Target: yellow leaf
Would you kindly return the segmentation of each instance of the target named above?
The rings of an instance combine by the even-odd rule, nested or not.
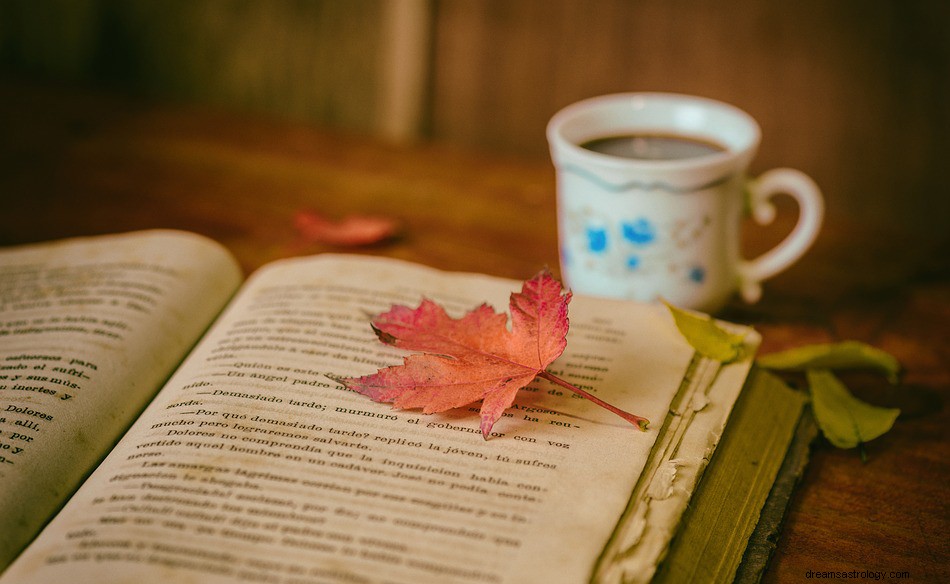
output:
[[[830,371],[821,369],[808,369],[807,375],[813,410],[818,425],[827,439],[834,445],[840,448],[852,448],[878,437],[890,430],[900,413],[899,409],[873,406],[853,396],[843,384]]]
[[[892,383],[896,383],[900,369],[899,361],[887,352],[857,341],[845,341],[845,342],[810,345],[770,354],[758,358],[757,362],[761,367],[774,370],[793,371],[803,371],[809,369],[828,369],[832,370],[855,369],[869,369],[883,372]]]
[[[743,355],[744,335],[730,333],[718,325],[711,317],[694,313],[678,308],[663,300],[673,316],[677,328],[695,350],[704,356],[725,363],[729,363],[738,359]]]

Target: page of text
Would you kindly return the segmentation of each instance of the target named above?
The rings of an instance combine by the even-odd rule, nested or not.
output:
[[[28,542],[126,429],[228,299],[239,283],[239,271],[220,247],[192,236],[166,232],[149,232],[133,235],[73,240],[0,251],[0,570]]]
[[[18,582],[55,581],[58,577],[91,582],[104,573],[120,573],[130,582],[162,582],[189,575],[202,582],[267,582],[277,584],[340,582],[584,582],[627,502],[656,438],[656,430],[643,432],[613,414],[552,384],[537,379],[524,391],[484,441],[479,429],[478,405],[434,415],[396,410],[344,389],[333,378],[374,373],[378,368],[399,364],[405,353],[379,343],[369,325],[370,317],[395,303],[416,306],[424,295],[443,303],[455,317],[485,301],[507,312],[508,295],[521,284],[478,276],[447,274],[394,261],[329,256],[277,263],[254,277],[118,447],[41,538],[10,570]],[[551,366],[552,371],[622,408],[662,422],[693,354],[662,308],[573,299],[568,350]]]

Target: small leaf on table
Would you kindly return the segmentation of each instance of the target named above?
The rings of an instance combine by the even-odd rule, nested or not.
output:
[[[868,369],[878,371],[886,375],[891,384],[897,382],[901,367],[897,359],[889,353],[858,341],[845,341],[837,343],[830,343],[810,345],[774,353],[760,357],[756,362],[761,366],[768,369],[786,371],[804,371],[810,369],[827,369],[832,370],[855,369]]]
[[[394,237],[399,232],[399,223],[394,219],[389,217],[374,215],[349,215],[337,221],[332,220],[314,211],[303,210],[296,213],[294,219],[294,225],[298,233],[303,240],[310,243],[320,243],[341,246],[361,246],[375,244]]]
[[[853,396],[833,373],[824,369],[808,369],[807,375],[813,410],[818,425],[827,439],[834,445],[840,448],[853,448],[880,436],[890,430],[900,413],[899,409],[873,406]]]

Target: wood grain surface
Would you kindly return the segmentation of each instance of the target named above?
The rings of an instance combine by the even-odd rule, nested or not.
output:
[[[533,158],[486,154],[458,147],[428,145],[398,146],[364,137],[198,107],[161,106],[100,93],[6,81],[0,85],[0,246],[64,237],[159,227],[189,229],[215,238],[232,250],[248,273],[269,260],[293,255],[340,251],[404,258],[448,270],[476,271],[522,279],[546,265],[557,271],[554,178],[551,163]],[[874,376],[853,373],[845,378],[855,393],[872,403],[903,408],[893,431],[866,445],[868,460],[819,442],[793,503],[765,582],[806,582],[808,570],[907,572],[907,582],[948,582],[950,515],[948,508],[950,361],[950,246],[946,235],[925,234],[836,216],[829,219],[814,249],[798,265],[766,283],[762,302],[750,306],[734,300],[721,316],[755,326],[764,336],[763,353],[815,342],[852,339],[868,342],[893,353],[906,367],[902,385],[893,388]],[[394,241],[367,248],[345,249],[301,243],[293,228],[294,213],[309,208],[336,219],[355,213],[385,214],[402,222],[402,234]],[[776,236],[773,231],[749,228],[747,254],[766,248]],[[794,212],[782,212],[777,230],[794,222]]]

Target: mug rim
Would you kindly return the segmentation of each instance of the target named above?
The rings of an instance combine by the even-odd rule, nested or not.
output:
[[[587,98],[570,104],[556,112],[548,122],[546,132],[555,163],[559,162],[558,149],[568,152],[574,158],[603,167],[617,168],[667,170],[708,167],[739,159],[748,159],[757,149],[761,139],[761,129],[756,120],[741,108],[725,102],[697,95],[653,91],[647,92],[626,92],[606,94]],[[711,139],[726,147],[725,151],[684,159],[635,159],[597,152],[582,147],[579,142],[605,137],[605,132],[595,133],[580,140],[572,140],[564,135],[565,127],[585,114],[593,115],[606,109],[630,105],[633,111],[641,111],[649,106],[656,106],[661,104],[678,107],[697,106],[733,117],[745,126],[746,137],[737,148],[721,139],[720,134],[692,134],[692,137]],[[653,127],[651,131],[664,131],[671,134],[690,135],[669,125],[665,127]],[[624,128],[618,128],[617,134],[624,133]]]

